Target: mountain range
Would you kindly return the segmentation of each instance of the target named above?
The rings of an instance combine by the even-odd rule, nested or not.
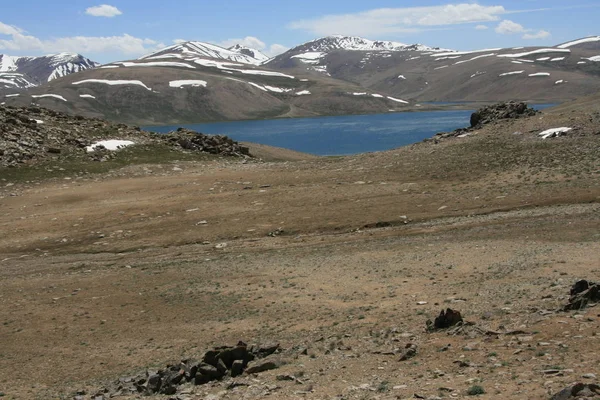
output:
[[[34,102],[46,107],[77,114],[102,117],[122,122],[150,125],[229,120],[387,112],[422,108],[424,102],[447,102],[519,100],[542,102],[560,102],[600,91],[600,36],[579,39],[550,47],[500,48],[461,52],[418,44],[408,44],[344,36],[330,36],[304,43],[270,59],[260,51],[239,45],[226,48],[203,42],[181,42],[135,60],[120,61],[100,66],[82,56],[68,54],[46,57],[34,62],[47,67],[32,68],[33,59],[2,56],[1,70],[21,83],[1,86],[6,78],[0,76],[0,101],[10,105],[25,105]]]
[[[60,53],[60,54],[37,57],[16,57],[3,54],[0,54],[0,90],[26,89],[40,85],[70,74],[98,67],[100,64],[78,54],[68,53]]]

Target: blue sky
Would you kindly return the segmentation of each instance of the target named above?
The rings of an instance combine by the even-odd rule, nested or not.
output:
[[[15,55],[38,55],[62,52],[78,52],[100,62],[134,58],[181,40],[198,40],[227,46],[238,42],[258,48],[270,56],[315,38],[332,34],[354,35],[376,40],[391,40],[406,43],[419,43],[458,50],[518,46],[546,46],[600,33],[595,23],[600,19],[600,0],[543,0],[453,1],[317,0],[290,1],[272,0],[173,1],[155,0],[77,0],[20,0],[1,5],[0,14],[0,53]]]

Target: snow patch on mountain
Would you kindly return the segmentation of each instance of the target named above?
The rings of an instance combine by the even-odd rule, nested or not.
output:
[[[600,36],[591,36],[593,37],[589,37],[580,39],[562,44],[556,47],[563,49],[567,48],[581,44],[600,41]]]
[[[175,88],[181,88],[185,86],[200,87],[200,86],[205,87],[207,87],[207,82],[203,80],[176,80],[178,81],[173,81],[169,82],[169,86]]]
[[[526,52],[509,54],[504,54],[498,55],[498,57],[505,58],[519,58],[528,56],[532,55],[548,53],[569,53],[572,51],[568,49],[550,48],[541,48],[543,49],[538,49]]]
[[[195,67],[186,63],[176,62],[159,61],[157,62],[147,62],[143,63],[135,62],[122,62],[118,63],[126,67],[181,67],[186,68],[195,69]]]
[[[511,72],[503,73],[498,76],[502,77],[505,76],[521,74],[525,72],[526,71],[513,71]]]
[[[109,85],[134,85],[141,86],[150,91],[153,90],[148,87],[142,82],[138,80],[114,80],[92,79],[88,79],[86,80],[79,81],[71,83],[74,85],[79,85],[89,83],[97,83]]]
[[[55,94],[44,94],[42,95],[33,95],[30,97],[35,98],[54,98],[67,102],[67,100],[62,96]]]

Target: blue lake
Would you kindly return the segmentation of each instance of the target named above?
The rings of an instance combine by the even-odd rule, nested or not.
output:
[[[467,110],[410,112],[382,114],[305,118],[207,123],[187,125],[144,127],[145,130],[164,133],[174,130],[180,126],[207,134],[221,134],[226,135],[237,141],[253,142],[318,155],[344,155],[387,150],[421,141],[443,131],[448,131],[468,126],[472,111]],[[539,110],[553,105],[533,105]]]

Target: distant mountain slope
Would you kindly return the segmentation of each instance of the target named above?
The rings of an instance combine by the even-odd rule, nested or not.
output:
[[[184,42],[165,48],[153,53],[141,57],[140,60],[155,60],[167,58],[179,58],[183,59],[206,58],[230,61],[247,64],[258,65],[267,60],[269,58],[257,50],[249,48],[239,45],[233,46],[228,49],[213,44],[195,41]]]
[[[554,47],[535,47],[454,51],[420,45],[409,45],[393,42],[374,41],[355,37],[332,36],[305,43],[259,65],[266,57],[255,50],[236,45],[229,49],[201,42],[184,42],[135,60],[116,62],[51,81],[40,87],[34,87],[23,93],[0,93],[0,102],[9,105],[25,105],[33,102],[62,111],[90,116],[100,116],[117,121],[147,125],[210,121],[388,112],[419,108],[423,102],[449,102],[522,100],[540,102],[561,102],[600,92],[600,38],[593,37],[574,40]],[[7,59],[4,69],[15,62]],[[20,85],[27,86],[30,81],[23,80]]]
[[[34,88],[17,96],[0,96],[0,101],[10,105],[27,105],[33,102],[49,108],[86,116],[100,116],[116,121],[147,125],[201,122],[208,121],[366,113],[379,113],[402,109],[407,105],[405,101],[365,89],[351,83],[319,76],[312,78],[284,73],[246,64],[191,56],[170,56],[166,53],[159,58],[147,57],[137,60],[117,62],[52,81],[42,87]]]
[[[561,101],[592,93],[600,89],[600,55],[600,38],[596,37],[581,39],[551,48],[519,48],[493,49],[463,52],[443,50],[420,45],[408,46],[390,42],[375,42],[359,38],[329,37],[306,43],[272,59],[264,65],[275,70],[324,75],[355,83],[371,90],[383,91],[397,97],[414,101],[494,101],[516,99],[522,100]]]
[[[96,67],[101,65],[78,54],[68,53],[60,53],[60,54],[37,57],[18,57],[0,54],[0,90],[25,89],[39,85],[67,75]]]

